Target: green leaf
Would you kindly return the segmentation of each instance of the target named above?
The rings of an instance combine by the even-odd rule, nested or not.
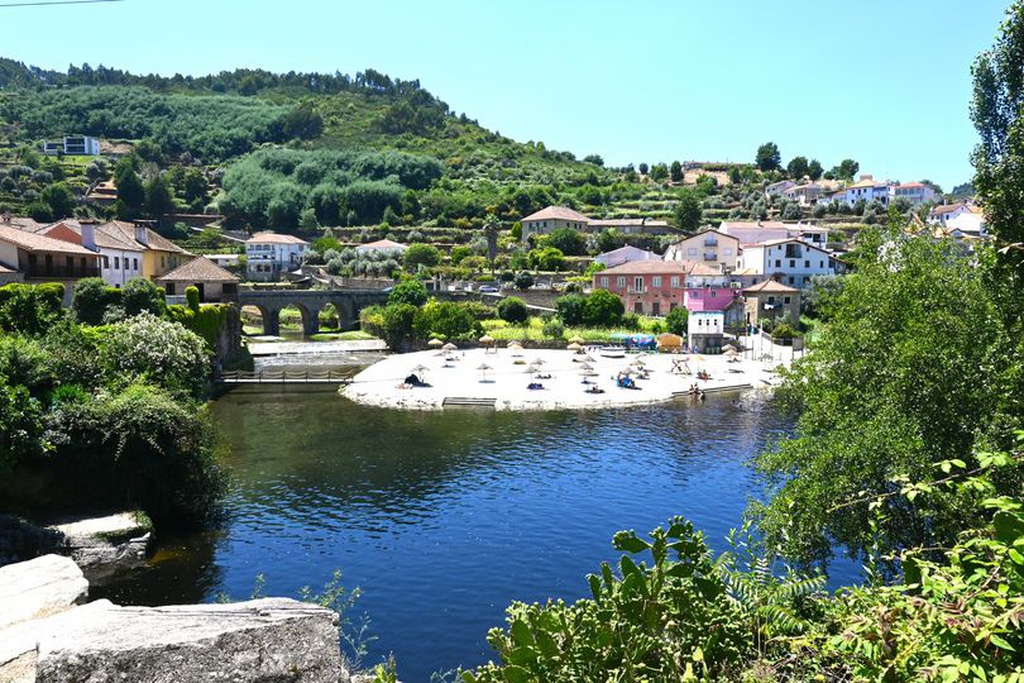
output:
[[[590,573],[587,578],[591,591],[595,601],[599,602],[602,600],[603,592],[600,578]]]
[[[1010,557],[1016,564],[1020,565],[1024,565],[1024,556],[1018,551],[1012,548],[1007,551]]]
[[[514,641],[517,645],[532,645],[534,641],[530,628],[524,621],[517,619],[511,625],[510,632]]]
[[[651,545],[638,537],[634,531],[620,531],[613,536],[613,546],[618,550],[636,554],[650,549]]]
[[[509,683],[529,683],[531,679],[529,672],[524,668],[514,665],[505,665],[502,670],[505,681]]]
[[[996,634],[992,634],[989,639],[993,644],[1000,648],[1004,650],[1012,651],[1016,651],[1014,647],[1002,637]]]

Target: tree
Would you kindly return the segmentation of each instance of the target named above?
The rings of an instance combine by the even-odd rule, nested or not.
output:
[[[648,163],[640,162],[637,167],[640,175],[647,175],[649,170]]]
[[[429,268],[438,265],[441,260],[441,255],[438,249],[432,245],[421,243],[411,244],[406,250],[403,259],[405,269],[410,272],[415,272],[421,266]]]
[[[700,227],[702,216],[702,208],[700,200],[695,192],[689,188],[683,188],[679,193],[679,199],[674,210],[674,215],[677,226],[681,229],[691,231],[695,230]]]
[[[141,211],[146,199],[146,190],[136,170],[138,160],[133,156],[129,155],[121,160],[115,168],[114,179],[116,185],[118,201],[122,209],[122,217],[136,217]]]
[[[658,182],[663,181],[668,178],[668,167],[663,163],[657,163],[650,170],[650,175],[651,179]]]
[[[583,308],[583,319],[585,324],[592,327],[611,327],[620,323],[624,312],[624,304],[620,298],[608,290],[598,289],[587,296]]]
[[[590,163],[600,167],[604,167],[604,162],[603,158],[599,155],[595,154],[591,154],[584,157],[582,161],[586,163]]]
[[[166,309],[166,300],[163,290],[157,287],[151,280],[141,277],[133,277],[128,280],[121,290],[120,302],[124,309],[127,316],[134,316],[144,312],[148,312],[157,316],[162,316]]]
[[[670,178],[672,182],[678,183],[683,181],[684,176],[682,166],[680,162],[677,160],[671,163],[670,170]]]
[[[805,176],[809,175],[809,164],[807,158],[803,156],[797,156],[792,159],[787,166],[787,173],[790,178],[797,181],[801,180]]]
[[[498,314],[501,319],[512,324],[523,324],[529,319],[529,311],[526,304],[521,298],[515,297],[506,297],[500,301],[497,307]]]
[[[817,181],[823,176],[823,168],[820,162],[816,159],[812,159],[808,165],[807,174],[812,181]]]
[[[623,235],[613,228],[608,228],[599,233],[596,239],[597,250],[601,253],[603,253],[620,248],[625,245],[625,239]]]
[[[835,179],[844,180],[852,180],[856,175],[859,170],[859,163],[852,159],[844,159],[839,165],[830,170],[826,177],[830,176]]]
[[[547,246],[538,250],[534,250],[530,252],[531,259],[533,266],[539,270],[545,271],[556,272],[563,270],[565,266],[565,258],[563,254],[558,248]]]
[[[827,563],[835,543],[862,557],[877,551],[896,554],[914,545],[943,546],[951,543],[962,529],[959,500],[940,495],[930,496],[922,506],[908,508],[899,497],[884,497],[902,476],[921,482],[934,475],[937,462],[961,457],[971,465],[977,437],[995,428],[1003,391],[998,376],[1011,357],[994,353],[1002,337],[983,270],[948,242],[936,244],[925,238],[904,239],[899,232],[868,231],[860,238],[865,246],[854,273],[846,276],[842,288],[827,297],[824,305],[830,317],[815,345],[814,353],[795,363],[780,394],[791,406],[802,409],[795,436],[759,457],[757,466],[771,484],[781,485],[769,503],[755,511],[770,544],[777,543],[786,556],[801,561]],[[872,524],[867,502],[880,495],[880,517]],[[845,501],[863,501],[859,504],[840,505]]]
[[[99,277],[93,278],[84,278],[75,283],[72,300],[72,307],[76,320],[82,323],[90,325],[100,325],[108,305],[119,300],[119,291],[110,287]]]
[[[546,245],[558,249],[562,254],[573,256],[581,256],[586,254],[586,239],[579,231],[572,228],[562,227],[553,230],[544,237]]]
[[[586,299],[584,296],[577,294],[569,294],[559,297],[555,301],[555,308],[560,319],[568,326],[575,326],[583,324],[584,318],[584,306]]]
[[[685,337],[688,332],[688,309],[684,306],[678,306],[671,309],[665,318],[666,328],[670,333]]]
[[[409,304],[418,307],[422,306],[427,302],[428,296],[426,288],[423,282],[414,278],[403,280],[394,286],[388,296],[388,304]]]
[[[145,186],[145,211],[151,216],[156,217],[160,217],[175,211],[175,207],[172,193],[165,177],[158,174],[151,179]]]
[[[180,324],[160,319],[149,313],[143,313],[124,322],[111,325],[100,345],[100,364],[110,386],[127,386],[139,381],[147,381],[179,394],[193,398],[200,398],[204,383],[210,368],[206,345],[203,339]]]
[[[781,169],[781,156],[777,145],[773,142],[767,142],[758,148],[755,158],[755,164],[760,171],[765,172]]]
[[[76,205],[76,200],[74,194],[66,182],[58,182],[44,188],[40,196],[41,200],[49,206],[54,219],[59,219],[73,216]]]

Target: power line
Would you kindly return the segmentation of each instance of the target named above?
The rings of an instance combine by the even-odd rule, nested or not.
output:
[[[0,8],[36,7],[41,6],[64,5],[92,4],[101,3],[121,2],[124,0],[39,0],[41,1],[14,3],[0,3]]]

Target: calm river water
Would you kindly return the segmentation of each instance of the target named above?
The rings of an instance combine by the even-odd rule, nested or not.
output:
[[[302,585],[320,587],[340,568],[345,586],[359,586],[364,593],[356,606],[370,617],[373,637],[366,665],[394,652],[403,681],[427,681],[432,673],[480,663],[494,656],[484,641],[487,629],[503,623],[504,609],[511,600],[575,599],[589,594],[584,576],[615,556],[609,540],[618,529],[648,530],[681,513],[705,532],[713,548],[723,551],[726,531],[738,524],[748,497],[759,493],[747,460],[790,426],[761,395],[715,396],[702,405],[688,402],[604,412],[499,413],[473,410],[421,413],[389,411],[354,405],[331,391],[275,388],[238,389],[216,401],[213,410],[221,432],[232,448],[228,461],[236,483],[228,500],[229,520],[219,533],[163,541],[150,569],[104,593],[115,600],[140,604],[213,601],[221,594],[242,600],[252,593],[258,573],[265,576],[264,594],[294,596]]]

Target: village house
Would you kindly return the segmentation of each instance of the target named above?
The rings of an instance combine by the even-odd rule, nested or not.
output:
[[[781,196],[787,191],[797,186],[796,182],[787,179],[767,185],[765,188],[765,196]]]
[[[55,155],[98,156],[100,153],[100,141],[96,138],[80,135],[73,135],[71,136],[66,136],[60,140],[54,141],[44,141],[42,144],[42,150],[45,155]]]
[[[175,244],[144,225],[115,220],[96,226],[96,231],[130,244],[133,242],[142,247],[141,277],[152,280],[192,259],[194,255]]]
[[[71,291],[75,282],[83,277],[100,277],[99,255],[78,244],[33,233],[5,225],[0,225],[0,265],[8,270],[20,272],[22,281],[30,283],[45,281],[60,282],[66,285],[66,304],[70,301]]]
[[[585,230],[590,219],[586,216],[572,209],[564,207],[549,206],[524,218],[520,222],[522,226],[522,239],[524,243],[530,236],[547,234],[558,228],[569,228],[581,231]]]
[[[740,242],[739,238],[721,231],[712,229],[705,229],[690,237],[670,245],[667,249],[663,258],[667,261],[684,261],[699,262],[718,269],[722,272],[736,268],[740,251]]]
[[[245,242],[247,262],[247,275],[250,280],[263,281],[277,281],[282,273],[296,270],[301,264],[310,243],[294,236],[270,232],[261,232],[255,234]]]
[[[740,269],[753,271],[788,285],[804,288],[809,286],[813,275],[835,275],[837,271],[837,260],[822,249],[797,239],[783,239],[770,241],[744,247],[740,260]]]
[[[724,343],[725,317],[724,311],[698,311],[689,313],[687,321],[688,342],[691,352],[713,354],[720,353]]]
[[[382,239],[376,241],[356,246],[355,251],[360,254],[375,253],[380,253],[387,254],[395,258],[401,258],[408,247],[407,245],[394,241],[386,239]]]
[[[689,262],[656,260],[628,262],[594,274],[592,283],[594,289],[605,289],[621,297],[626,310],[638,314],[657,316],[664,315],[674,308],[685,305],[685,293],[687,273],[695,266]]]
[[[201,302],[220,302],[237,298],[239,277],[227,271],[205,257],[198,257],[155,279],[156,283],[163,288],[168,296],[184,295],[187,288],[193,286],[198,289]]]
[[[942,205],[938,205],[932,208],[929,213],[928,222],[934,224],[938,224],[945,227],[948,221],[961,215],[975,212],[977,208],[965,202],[959,202],[954,204]]]
[[[888,206],[890,195],[890,183],[886,181],[875,181],[871,174],[863,174],[857,182],[847,186],[830,195],[829,200],[844,204],[852,207],[860,201],[867,203],[878,200],[883,206]]]
[[[693,264],[687,275],[686,282],[684,304],[690,313],[716,311],[725,314],[724,324],[726,328],[742,324],[742,306],[740,301],[741,289],[730,276],[706,265],[698,263]]]
[[[778,221],[723,221],[719,227],[719,232],[736,237],[742,249],[749,245],[754,245],[773,240],[786,239],[798,239],[823,249],[827,246],[829,232],[828,228],[802,223],[785,223]]]
[[[918,182],[913,182],[896,185],[891,188],[891,197],[893,200],[902,199],[915,206],[927,202],[934,201],[938,195],[932,187]]]
[[[792,324],[798,323],[800,319],[800,312],[801,294],[800,290],[772,280],[767,280],[742,290],[745,303],[744,308],[746,325],[760,327],[766,319],[771,319],[773,323],[785,318]]]
[[[815,204],[820,196],[824,193],[825,189],[823,185],[816,183],[810,183],[789,188],[782,193],[782,197],[796,202],[803,207],[809,206]]]
[[[130,278],[142,276],[145,247],[133,239],[129,240],[119,231],[97,230],[96,225],[74,221],[61,221],[41,229],[38,234],[80,245],[100,256],[101,276],[105,283],[116,288],[122,287]]]
[[[624,246],[601,254],[594,258],[595,262],[600,263],[606,267],[613,267],[627,262],[638,261],[661,260],[661,257],[651,251],[645,250],[629,245]]]

